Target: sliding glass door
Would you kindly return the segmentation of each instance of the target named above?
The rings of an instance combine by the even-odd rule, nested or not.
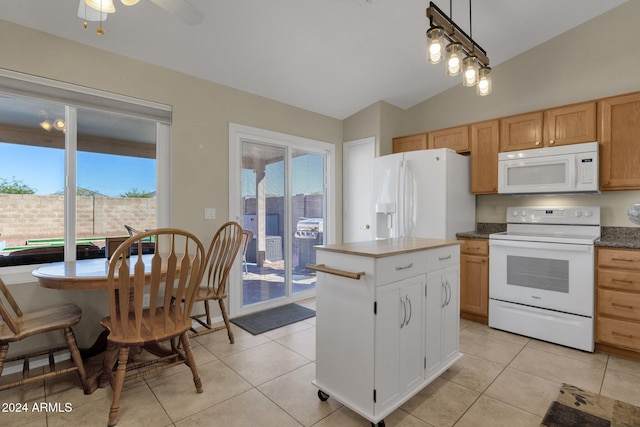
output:
[[[231,185],[230,194],[230,217],[237,219],[250,236],[246,252],[230,280],[230,303],[232,315],[255,311],[315,296],[315,273],[306,266],[315,263],[315,246],[327,242],[326,228],[329,223],[326,213],[328,204],[327,191],[328,159],[330,155],[325,143],[308,144],[308,140],[296,143],[295,137],[242,127],[241,130],[249,129],[250,134],[230,132],[231,165],[237,165],[237,169],[229,172],[237,176],[237,186]]]

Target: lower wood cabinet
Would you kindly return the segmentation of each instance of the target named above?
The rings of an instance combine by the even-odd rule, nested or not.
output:
[[[640,250],[626,249],[598,248],[597,253],[597,302],[596,325],[596,349],[598,349],[628,357],[640,359]]]
[[[475,321],[481,323],[488,324],[489,279],[489,247],[487,239],[461,239],[463,242],[461,246],[460,267],[460,312],[462,318]]]

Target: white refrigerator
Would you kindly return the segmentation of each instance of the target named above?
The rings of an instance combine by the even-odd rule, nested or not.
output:
[[[374,235],[376,239],[403,237],[417,237],[447,239],[456,239],[455,233],[475,230],[475,197],[470,190],[470,157],[460,155],[449,149],[433,149],[407,152],[378,157],[373,160],[372,175],[372,206]]]

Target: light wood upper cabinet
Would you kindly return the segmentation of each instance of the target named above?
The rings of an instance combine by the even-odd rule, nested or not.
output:
[[[522,150],[542,147],[543,117],[543,112],[534,112],[507,117],[500,120],[500,152]]]
[[[599,126],[597,139],[600,143],[600,190],[625,190],[640,189],[640,152],[639,148],[640,128],[640,93],[634,93],[605,99],[598,102]]]
[[[597,136],[596,131],[596,102],[587,102],[546,110],[544,114],[543,146],[551,146],[564,145],[596,141]]]
[[[433,131],[428,133],[428,141],[427,145],[428,149],[446,148],[452,149],[458,153],[467,153],[470,151],[469,136],[469,125],[464,125],[455,127]]]
[[[470,125],[471,159],[471,192],[475,194],[493,194],[497,193],[498,181],[498,163],[499,141],[499,120],[484,121],[486,122],[475,123]]]
[[[424,149],[427,149],[427,133],[417,134],[393,138],[392,143],[393,141],[393,153],[412,151]]]

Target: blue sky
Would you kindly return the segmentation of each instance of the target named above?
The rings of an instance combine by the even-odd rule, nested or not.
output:
[[[78,186],[112,197],[117,197],[126,192],[135,188],[140,191],[151,192],[156,190],[155,179],[155,160],[95,153],[79,152],[77,162],[77,176]],[[12,181],[14,177],[30,187],[36,190],[36,194],[49,195],[63,190],[64,176],[64,150],[58,149],[12,144],[0,143],[0,177]]]
[[[312,154],[307,154],[292,159],[292,194],[311,194],[323,192],[324,163],[323,156]],[[277,162],[268,165],[266,169],[266,194],[282,196],[284,193],[284,183],[283,162]],[[255,172],[245,169],[242,176],[242,196],[255,196]]]
[[[117,197],[126,192],[135,188],[140,191],[147,192],[155,191],[155,160],[96,153],[78,152],[77,186],[111,197]],[[64,176],[64,153],[62,149],[57,149],[4,143],[0,143],[0,177],[11,182],[14,178],[36,190],[36,194],[49,195],[63,190]],[[310,154],[296,157],[292,161],[292,194],[310,194],[322,192],[324,171],[323,156]],[[283,163],[279,162],[267,166],[267,195],[282,195],[284,186]],[[243,196],[255,194],[255,175],[249,171],[243,171]]]

